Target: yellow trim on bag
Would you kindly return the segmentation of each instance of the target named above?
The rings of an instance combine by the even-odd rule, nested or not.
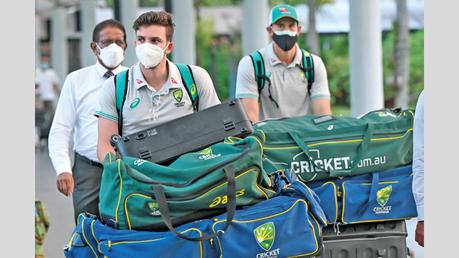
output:
[[[119,193],[118,201],[117,206],[115,212],[115,222],[117,225],[118,221],[118,213],[121,200],[122,192],[122,179],[120,171],[121,169],[120,170],[121,163],[120,165],[121,160],[119,159],[117,160],[118,164],[118,175],[120,180]]]
[[[125,215],[128,226],[128,227],[131,231],[132,227],[130,221],[129,214],[127,206],[128,199],[133,196],[136,196],[145,197],[152,200],[151,196],[146,195],[137,193],[131,193],[124,199],[124,203]],[[219,188],[223,186],[228,183],[226,182],[213,188],[212,188],[203,194],[196,198],[196,200],[197,200],[218,188]],[[269,197],[265,192],[261,187],[257,184],[255,184],[256,187],[268,201]],[[250,172],[256,171],[260,171],[261,170],[256,170],[252,168],[235,177],[238,178]],[[276,192],[269,189],[265,189],[271,191],[274,193]]]
[[[251,220],[239,221],[241,220],[232,220],[232,223],[247,223],[268,219],[282,215],[290,211],[295,206],[300,202],[304,203],[305,205],[305,209],[309,218],[309,207],[308,203],[304,200],[302,199],[298,199],[286,210],[272,215],[255,219]],[[298,257],[315,253],[318,249],[319,247],[315,232],[315,230],[310,221],[308,219],[308,222],[311,227],[316,245],[316,249],[312,252],[306,254],[302,254],[295,256],[290,256],[293,257]],[[215,227],[218,223],[222,223],[226,221],[227,220],[220,220],[212,224],[212,230],[215,234],[218,232],[215,232]],[[217,237],[220,253],[220,258],[222,257],[222,250],[220,242],[220,239],[217,233]],[[320,225],[316,222],[320,229]]]
[[[369,139],[372,141],[379,141],[390,140],[399,139],[404,137],[411,131],[413,131],[413,129],[411,128],[407,130],[403,135],[399,136],[389,137],[375,138]]]
[[[342,201],[342,206],[341,221],[344,223],[346,223],[344,219],[345,202],[346,192],[346,190],[344,186],[344,182],[342,182],[342,190],[343,194]]]
[[[128,199],[133,196],[138,196],[145,197],[149,199],[152,199],[151,196],[146,195],[138,193],[131,193],[126,197],[124,201],[124,205],[126,216],[127,223],[130,230],[132,229],[131,227],[127,205]]]
[[[75,237],[75,235],[78,233],[74,232],[71,237],[69,241],[66,246],[68,249],[70,251],[72,247],[73,241]]]
[[[96,237],[95,235],[93,226],[95,222],[95,221],[94,219],[91,223],[90,227],[91,233],[93,237],[96,241],[98,243],[99,241]],[[99,252],[100,253],[102,253],[100,249],[100,247],[98,244],[97,249]]]
[[[308,187],[304,182],[298,181],[299,183],[303,184],[306,189],[308,190],[312,197],[314,194],[311,188]],[[327,221],[322,220],[323,224],[326,225],[328,224]]]
[[[82,224],[82,234],[86,242],[95,256],[97,258],[98,256],[89,242],[86,236],[84,229],[84,220],[86,219],[83,219]]]
[[[413,218],[411,217],[407,217],[403,218],[397,218],[389,219],[373,220],[365,220],[356,222],[346,223],[349,224],[357,224],[371,222],[377,222],[386,221],[401,220],[405,220]]]
[[[306,145],[309,147],[314,147],[320,145],[339,144],[343,143],[360,142],[364,140],[360,139],[357,139],[359,140],[350,140],[330,141],[325,141],[316,143],[308,144]],[[388,137],[375,138],[371,138],[370,141],[378,141],[393,140],[402,138],[406,136],[409,132],[413,130],[414,129],[410,128],[404,134],[400,136]],[[280,150],[293,149],[297,149],[301,147],[297,146],[293,146],[275,147],[270,147],[264,146],[264,149],[271,150]]]
[[[346,189],[344,186],[345,182],[342,183],[343,192],[342,205],[342,210],[341,221],[346,224],[354,224],[368,222],[375,222],[387,220],[399,220],[404,218],[390,219],[372,220],[368,220],[356,222],[353,222],[349,223],[344,220],[345,202],[346,203],[345,199],[346,197]],[[380,182],[377,184],[388,184],[392,182],[390,181],[385,181],[387,182]],[[399,181],[392,181],[393,182],[399,183]],[[361,185],[366,185],[366,183],[362,183]],[[370,182],[368,186],[370,186],[372,185]]]
[[[401,181],[387,181],[383,182],[378,182],[378,184],[396,184],[400,182]],[[360,185],[370,186],[373,184],[371,183],[360,183]]]
[[[254,137],[254,138],[259,145],[260,145],[261,151],[261,156],[263,156],[264,152],[264,146],[259,140],[257,137]]]
[[[111,246],[123,244],[137,243],[141,243],[154,242],[159,241],[165,239],[164,237],[162,238],[146,240],[138,240],[126,241],[112,242],[109,240],[107,240],[111,242]],[[182,234],[192,230],[199,232],[199,237],[202,237],[202,231],[196,228],[190,228],[179,233],[181,233]],[[203,252],[202,241],[199,241],[200,251],[200,257],[203,257]]]
[[[336,210],[335,214],[336,213],[334,222],[338,221],[339,216],[338,212],[339,213],[338,203],[337,196],[338,192],[337,194],[337,189],[336,184],[332,181],[330,181],[323,184],[324,185],[328,184],[332,184],[332,185],[334,189],[334,198]],[[325,224],[328,224],[328,220],[327,223]]]
[[[205,196],[216,189],[221,187],[227,184],[229,182],[226,182],[221,184],[216,186],[217,187],[212,188],[203,194],[196,198],[196,200],[197,200]],[[248,170],[235,177],[237,179],[242,176],[250,172],[255,171],[255,170],[256,169],[252,168]],[[269,198],[266,193],[259,188],[258,188],[258,184],[256,184],[257,188],[259,189],[266,198],[266,199],[270,199]],[[258,170],[258,171],[262,172],[259,170]]]
[[[228,137],[224,140],[224,143],[229,144],[233,144],[236,142],[232,140],[235,139],[239,141],[243,139],[243,138],[232,136],[230,136]]]

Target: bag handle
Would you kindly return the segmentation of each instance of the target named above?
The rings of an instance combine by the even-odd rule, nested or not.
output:
[[[189,237],[177,231],[173,226],[170,218],[169,213],[166,196],[162,185],[156,183],[153,187],[161,216],[164,223],[170,231],[174,233],[179,237],[187,240],[194,241],[199,241],[208,240],[212,238],[216,237],[216,234],[210,235],[194,238]],[[224,168],[224,170],[228,180],[227,189],[228,202],[226,208],[227,206],[227,214],[225,224],[222,230],[223,233],[227,230],[233,219],[235,213],[236,207],[236,188],[235,173],[231,164]]]
[[[357,166],[358,162],[362,159],[363,155],[368,147],[371,137],[372,132],[370,123],[367,123],[366,129],[361,143],[360,144],[357,151],[357,154],[351,162],[350,170],[333,171],[329,171],[319,167],[315,163],[310,156],[310,149],[299,136],[296,132],[288,132],[289,135],[293,140],[301,149],[304,153],[306,157],[306,160],[310,163],[315,167],[317,171],[322,171],[330,174],[330,176],[338,177],[341,176],[349,176],[350,172]]]
[[[374,172],[376,173],[372,173],[372,182],[371,187],[370,194],[369,198],[368,203],[371,203],[375,201],[377,197],[376,198],[376,194],[380,177],[378,172]]]
[[[135,170],[134,170],[126,164],[125,165],[126,171],[129,176],[139,182],[147,184],[159,184],[167,186],[183,187],[191,184],[197,180],[208,174],[212,172],[228,165],[240,159],[246,155],[250,150],[248,145],[244,143],[244,150],[237,156],[219,164],[217,164],[195,177],[186,182],[181,184],[175,183],[163,182],[154,180]],[[128,156],[121,136],[117,135],[112,135],[111,142],[112,146],[116,147],[118,152],[122,159],[126,156]]]

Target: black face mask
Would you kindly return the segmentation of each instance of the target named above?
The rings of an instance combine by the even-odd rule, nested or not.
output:
[[[273,40],[281,49],[285,51],[290,51],[288,50],[292,49],[297,41],[298,36],[282,35],[278,35],[274,33],[273,36]]]

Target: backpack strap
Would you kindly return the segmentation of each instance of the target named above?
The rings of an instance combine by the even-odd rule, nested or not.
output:
[[[194,112],[197,112],[199,108],[199,96],[198,94],[196,85],[192,71],[190,66],[186,64],[175,64],[179,70],[182,80],[183,83],[190,98],[191,99]]]
[[[116,108],[118,116],[118,131],[119,135],[122,135],[123,120],[122,111],[126,97],[126,94],[128,86],[128,73],[129,69],[124,71],[123,71],[115,75],[114,82],[115,80],[115,90],[116,104]]]
[[[255,79],[257,83],[258,87],[258,93],[260,94],[263,89],[265,85],[266,79],[266,74],[264,60],[262,55],[259,51],[255,51],[249,54],[252,61],[253,66],[254,70]]]
[[[302,50],[302,68],[304,72],[306,78],[308,82],[308,93],[310,96],[310,90],[311,92],[312,85],[315,79],[314,70],[314,64],[312,56],[310,53],[303,49]]]

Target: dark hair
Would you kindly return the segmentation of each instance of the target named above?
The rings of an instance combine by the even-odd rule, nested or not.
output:
[[[168,41],[172,41],[174,31],[174,27],[175,25],[173,22],[172,16],[170,13],[163,11],[156,12],[152,11],[147,12],[141,15],[135,20],[133,25],[133,29],[137,32],[138,30],[141,26],[150,25],[156,25],[165,26],[166,28],[166,38]]]
[[[124,37],[124,41],[126,41],[126,32],[124,26],[118,21],[113,19],[109,19],[101,22],[96,25],[93,31],[93,34],[92,39],[94,42],[98,42],[100,38],[100,33],[104,28],[108,27],[112,27],[119,28],[123,33]]]

